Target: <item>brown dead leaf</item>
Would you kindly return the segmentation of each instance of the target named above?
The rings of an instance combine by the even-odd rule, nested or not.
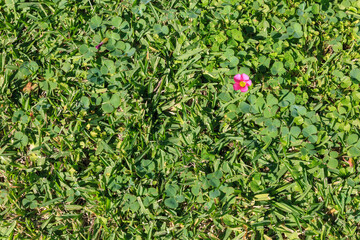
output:
[[[344,161],[348,163],[350,167],[353,167],[354,166],[354,162],[353,158],[349,157],[348,161],[347,159],[346,161],[345,157],[342,157]]]
[[[33,84],[30,82],[29,81],[23,89],[23,92],[26,93],[31,93],[32,89],[33,91],[37,85],[38,84]]]
[[[30,93],[32,89],[32,83],[30,82],[29,81],[23,89],[23,92],[28,93]]]

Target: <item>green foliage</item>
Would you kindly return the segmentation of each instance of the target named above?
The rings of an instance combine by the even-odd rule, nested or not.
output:
[[[0,208],[1,212],[0,237],[6,239],[239,239],[331,239],[356,238],[360,222],[359,211],[360,104],[359,25],[360,7],[358,1],[315,1],[246,0],[156,1],[148,0],[46,1],[0,0]],[[233,76],[238,73],[247,73],[253,82],[247,93],[234,92]],[[99,49],[94,48],[103,41]]]

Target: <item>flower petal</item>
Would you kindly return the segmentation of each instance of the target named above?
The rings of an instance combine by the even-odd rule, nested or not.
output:
[[[235,83],[234,85],[233,83],[233,87],[235,91],[237,91],[241,89],[241,85],[240,87],[239,83]]]
[[[242,79],[240,74],[236,74],[234,77],[234,81],[236,82],[240,82]]]
[[[252,81],[250,80],[246,80],[248,81],[245,81],[247,86],[251,86],[252,85]]]
[[[241,77],[243,81],[248,81],[249,80],[249,76],[248,75],[243,73],[242,75],[241,73]]]
[[[99,49],[103,44],[103,42],[100,42],[100,44],[98,44],[95,48],[99,50]]]
[[[240,91],[243,92],[247,92],[248,90],[248,86],[244,86],[246,87],[240,87]]]

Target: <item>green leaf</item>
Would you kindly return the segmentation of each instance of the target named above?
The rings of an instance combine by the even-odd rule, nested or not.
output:
[[[271,106],[273,105],[277,105],[278,103],[278,99],[272,95],[270,92],[267,96],[266,101],[267,105]]]
[[[224,57],[227,57],[225,58],[230,59],[230,57],[234,56],[235,53],[233,49],[228,48],[224,53]]]
[[[121,41],[118,41],[116,44],[116,48],[121,50],[125,50],[126,49],[126,45],[125,42]]]
[[[294,38],[301,38],[303,35],[302,26],[298,23],[294,23],[292,26],[294,30],[294,35],[293,33]]]
[[[185,53],[181,55],[176,57],[176,59],[181,60],[185,60],[203,51],[203,49],[201,48],[195,48],[197,49],[190,50]]]
[[[28,138],[24,133],[20,132],[16,132],[14,135],[15,142],[14,140],[15,147],[21,148],[26,146],[28,143]]]
[[[161,28],[161,32],[165,35],[169,34],[169,30],[168,26],[164,26]]]
[[[231,97],[229,93],[226,92],[225,94],[224,92],[219,95],[219,99],[223,101],[223,102],[227,102],[231,101]]]
[[[358,84],[360,83],[360,70],[359,68],[355,68],[351,70],[350,73],[351,80],[355,83]]]
[[[234,217],[228,214],[227,214],[223,216],[222,219],[225,224],[226,225],[231,227],[235,225],[236,222],[235,221]]]
[[[154,31],[157,35],[158,34],[162,33],[162,28],[160,24],[155,24],[154,27]]]
[[[15,122],[13,123],[20,121],[21,117],[25,114],[25,112],[21,110],[16,111],[13,115],[12,120],[12,122]]]
[[[291,135],[295,137],[298,137],[300,135],[301,131],[302,130],[298,127],[296,126],[292,126],[294,127],[291,127],[290,132]]]
[[[27,115],[23,115],[20,119],[20,121],[22,124],[26,124],[28,122],[29,118]]]
[[[90,21],[90,27],[93,29],[95,29],[101,26],[102,20],[99,16],[95,16],[91,18]]]
[[[249,113],[251,109],[251,106],[248,104],[244,102],[241,102],[239,108],[241,112],[245,113]]]
[[[101,95],[102,100],[103,102],[107,102],[110,101],[110,94],[105,93]]]
[[[115,32],[109,32],[109,34],[107,34],[108,38],[115,40],[120,40],[121,39],[120,34],[119,34]]]
[[[221,170],[218,170],[214,172],[213,175],[215,178],[220,179],[221,179],[222,175],[222,174]]]
[[[84,96],[83,97],[82,96],[80,100],[81,104],[85,107],[83,108],[89,108],[90,104],[90,101],[88,97]]]
[[[32,73],[30,69],[29,64],[28,62],[24,62],[20,67],[19,70],[23,75],[28,76],[26,75],[31,75],[31,73]]]
[[[260,187],[256,181],[251,181],[249,185],[251,189],[253,192],[257,192],[257,191],[261,190]]]
[[[110,100],[110,102],[114,108],[118,108],[120,106],[121,102],[120,94],[116,93],[114,94],[113,94]]]
[[[233,187],[220,187],[220,190],[226,194],[226,195],[230,195],[234,193],[234,191],[235,191]]]
[[[231,32],[231,34],[232,38],[239,42],[243,42],[244,40],[243,36],[241,31],[236,29],[232,29]]]
[[[305,137],[309,137],[309,136],[317,133],[317,128],[313,125],[311,125],[307,127],[305,128],[304,128],[302,132]]]
[[[262,71],[264,71],[269,68],[271,59],[266,57],[266,56],[263,55],[259,57],[259,63],[260,63],[259,67],[261,68],[258,68]]]
[[[139,210],[140,206],[138,202],[134,202],[130,204],[129,209],[133,212],[137,212]]]
[[[175,209],[178,207],[178,204],[176,200],[174,199],[176,198],[170,197],[172,198],[167,198],[164,202],[166,206],[170,208]]]
[[[82,54],[86,54],[89,50],[87,45],[84,44],[80,46],[79,49],[80,53]]]
[[[237,57],[233,56],[229,58],[230,63],[230,67],[234,67],[238,65],[239,63],[239,59]]]
[[[339,78],[343,78],[344,76],[343,72],[340,71],[336,69],[336,70],[333,71],[332,75],[338,77]]]
[[[210,179],[209,180],[210,185],[214,187],[218,187],[220,184],[220,182],[218,178],[213,177]]]
[[[296,105],[292,105],[290,108],[291,114],[294,118],[295,117],[302,115],[306,115],[307,111],[305,107],[303,106]]]
[[[281,107],[286,107],[290,105],[290,106],[294,104],[296,99],[295,94],[293,92],[283,91],[283,95],[284,97],[281,102],[280,101],[278,105]]]
[[[309,136],[308,140],[312,143],[316,143],[318,138],[318,136],[316,135],[313,135]]]
[[[360,149],[356,147],[351,147],[348,151],[348,155],[351,157],[359,157],[360,155]]]
[[[84,207],[83,206],[79,205],[65,205],[65,210],[72,211],[76,210],[80,210]]]
[[[172,185],[167,185],[166,189],[165,190],[166,195],[170,197],[175,197],[176,193],[177,193],[177,189]]]
[[[185,197],[182,195],[177,195],[175,198],[175,199],[177,203],[181,203],[185,201]]]
[[[226,115],[227,118],[231,119],[235,119],[237,116],[238,115],[234,112],[228,112]]]
[[[281,62],[276,62],[272,65],[271,69],[271,73],[274,75],[281,75],[285,73],[287,71],[284,68],[283,63]]]
[[[114,111],[114,107],[109,103],[104,103],[102,106],[103,111],[106,113],[110,113]]]
[[[291,70],[295,68],[294,67],[296,66],[296,64],[291,53],[289,52],[291,51],[287,51],[285,54],[284,58],[285,60],[285,67]]]
[[[230,104],[227,106],[227,110],[234,112],[238,111],[237,110],[237,106],[234,104]]]
[[[315,14],[319,14],[320,12],[320,8],[319,4],[316,3],[312,5],[312,13]]]
[[[14,229],[15,229],[18,223],[18,221],[12,221],[12,223],[8,225],[8,228],[4,228],[0,229],[2,230],[2,235],[8,237],[12,234],[14,233]],[[3,230],[7,229],[6,230],[6,231]]]
[[[101,66],[100,71],[102,75],[104,75],[108,74],[108,68],[105,66]]]
[[[358,135],[356,134],[351,134],[347,139],[347,143],[348,145],[352,145],[358,142]]]
[[[220,196],[220,191],[217,189],[213,190],[209,192],[209,196],[212,200],[213,199],[217,197]]]
[[[71,64],[69,62],[65,62],[62,67],[62,70],[65,72],[69,72],[71,68]]]
[[[329,164],[327,164],[329,168],[335,168],[333,169],[337,168],[338,164],[338,160],[337,160],[333,158],[331,158],[328,163]]]
[[[104,63],[108,69],[108,73],[113,74],[116,72],[116,67],[114,61],[110,60],[105,60]]]
[[[258,194],[254,196],[256,202],[257,201],[266,201],[271,200],[271,198],[268,193],[264,194]]]
[[[33,73],[37,71],[39,68],[38,64],[34,61],[32,61],[29,63],[29,67],[30,69]]]
[[[194,196],[198,196],[200,192],[201,187],[200,184],[198,184],[194,185],[191,189],[191,193],[192,192]]]
[[[134,48],[130,48],[132,49],[128,49],[130,50],[126,52],[127,56],[131,57],[132,56],[133,56],[136,51],[136,49]]]
[[[120,27],[122,22],[122,18],[120,17],[114,17],[113,19],[112,17],[111,23],[114,27],[119,28]]]
[[[126,32],[130,31],[130,26],[128,22],[125,21],[124,20],[119,28],[124,32]]]
[[[239,73],[244,73],[248,75],[249,77],[251,74],[251,72],[249,68],[247,67],[242,67],[239,69]]]

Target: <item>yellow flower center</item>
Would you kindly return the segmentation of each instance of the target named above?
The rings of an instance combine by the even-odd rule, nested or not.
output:
[[[240,87],[245,87],[246,85],[247,84],[243,81],[242,81],[239,83]]]

